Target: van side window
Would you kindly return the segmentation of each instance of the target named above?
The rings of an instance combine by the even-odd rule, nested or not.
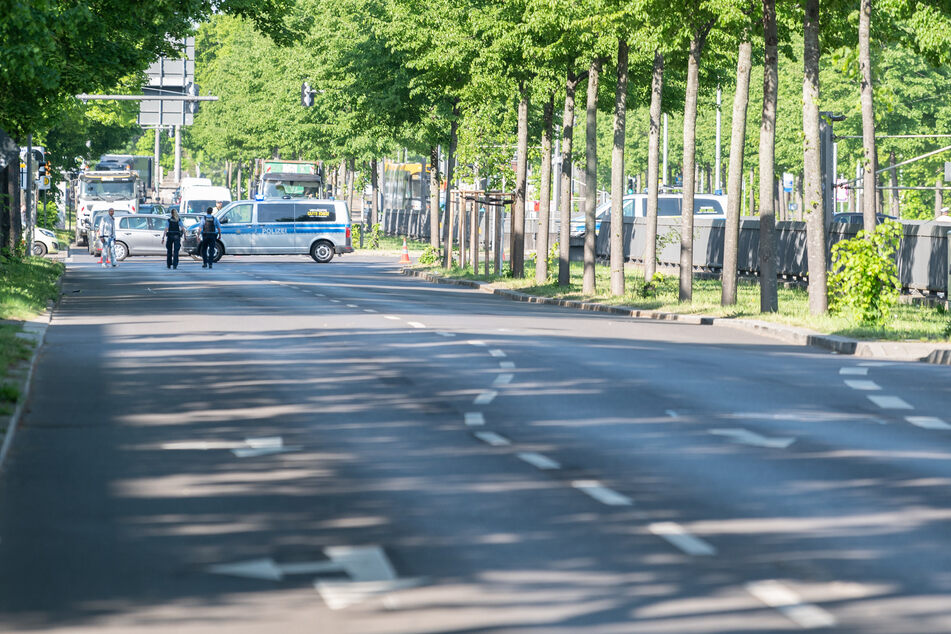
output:
[[[681,202],[680,198],[658,198],[658,216],[677,216],[681,215]]]
[[[297,213],[296,222],[300,223],[311,222],[332,222],[336,221],[336,213],[335,206],[331,204],[309,203],[297,203]]]
[[[253,205],[249,204],[241,204],[232,207],[219,218],[219,221],[223,223],[226,222],[231,224],[240,223],[244,223],[246,224],[251,222]]]
[[[262,203],[258,205],[258,223],[264,224],[271,223],[290,223],[294,222],[294,217],[295,207],[293,203]]]
[[[634,208],[635,210],[635,204],[639,202],[638,200],[634,199],[624,200],[623,209],[623,219],[632,219],[635,215]]]

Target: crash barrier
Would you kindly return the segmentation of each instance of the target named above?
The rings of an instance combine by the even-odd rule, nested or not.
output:
[[[945,294],[948,288],[949,256],[948,226],[930,221],[904,221],[902,241],[896,255],[900,280],[905,291],[923,295]],[[806,279],[808,273],[806,223],[799,221],[776,222],[777,273],[781,277]],[[695,218],[693,262],[695,269],[718,272],[722,269],[725,220],[699,217]],[[758,274],[759,218],[741,219],[739,236],[738,271],[742,274]],[[661,218],[657,227],[657,257],[661,265],[679,266],[681,217]],[[624,222],[625,259],[642,263],[646,242],[646,218],[636,218],[631,222]],[[840,241],[854,237],[863,226],[855,224],[833,223],[827,235],[827,248],[830,254],[832,246]],[[596,255],[602,258],[610,258],[610,220],[604,220],[596,240]]]

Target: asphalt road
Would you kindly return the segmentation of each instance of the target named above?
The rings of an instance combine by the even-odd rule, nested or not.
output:
[[[837,356],[725,328],[634,320],[522,303],[402,277],[393,260],[350,255],[323,266],[301,257],[226,258],[210,272],[190,261],[170,272],[158,258],[133,258],[108,271],[79,255],[69,268],[39,363],[26,415],[0,477],[0,632],[350,633],[675,633],[824,631],[926,634],[951,631],[951,368]]]

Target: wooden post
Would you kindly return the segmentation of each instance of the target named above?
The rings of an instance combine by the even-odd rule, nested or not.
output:
[[[472,210],[470,214],[470,251],[474,274],[478,275],[479,257],[479,217],[478,204],[479,192],[474,192],[472,202]]]
[[[495,234],[494,238],[495,248],[494,253],[495,275],[501,275],[502,267],[502,252],[504,248],[503,233],[502,210],[503,204],[500,200],[495,207],[495,225],[494,230]]]
[[[453,225],[454,215],[453,211],[455,203],[456,193],[455,189],[447,192],[446,218],[447,236],[445,242],[444,260],[444,267],[447,268],[451,265],[453,260],[452,256],[453,242],[454,238],[453,233],[454,228]]]
[[[485,219],[484,244],[484,275],[488,278],[489,272],[490,250],[490,211],[491,207],[489,206],[487,192],[483,192],[483,200],[485,200],[485,206],[486,210]]]
[[[459,257],[458,262],[461,269],[466,266],[465,258],[466,254],[465,231],[465,214],[466,202],[464,197],[461,193],[457,195],[457,209],[458,219],[457,223],[458,229],[457,228],[459,243]]]

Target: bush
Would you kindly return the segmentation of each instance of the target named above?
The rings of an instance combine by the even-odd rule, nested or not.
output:
[[[895,257],[902,235],[901,225],[893,221],[886,221],[879,225],[870,237],[862,230],[852,239],[841,241],[832,248],[833,272],[829,280],[829,296],[830,312],[846,314],[855,322],[865,325],[884,327],[900,295],[900,285]]]
[[[378,249],[380,248],[383,235],[383,232],[380,224],[376,222],[371,228],[366,239],[366,247],[370,249]]]
[[[418,258],[418,263],[424,265],[429,266],[437,264],[440,260],[440,250],[436,247],[432,245],[429,245]]]
[[[552,282],[556,280],[558,276],[558,272],[560,264],[560,244],[556,240],[550,247],[547,255],[548,269],[548,281]]]
[[[360,243],[361,236],[362,230],[362,224],[353,224],[351,228],[351,244],[355,246],[359,247]]]

